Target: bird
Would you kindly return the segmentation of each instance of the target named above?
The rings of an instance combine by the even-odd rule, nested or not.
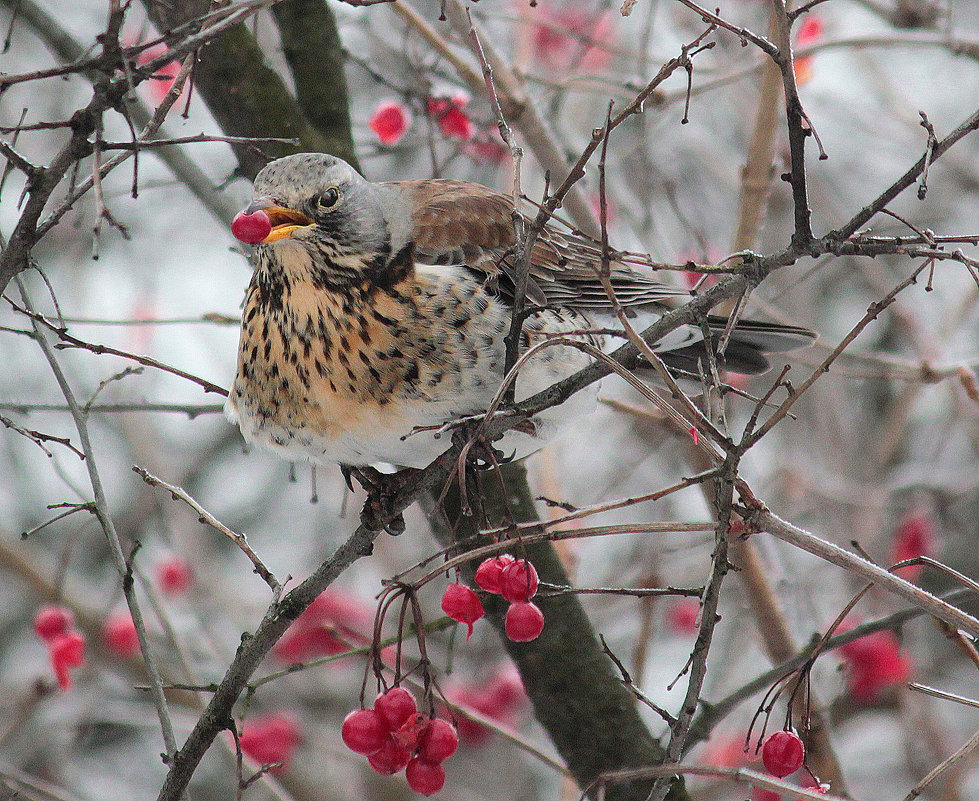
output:
[[[486,412],[503,381],[518,266],[513,198],[476,183],[443,179],[370,182],[340,158],[324,153],[299,153],[270,162],[255,176],[252,200],[231,225],[234,233],[254,247],[252,275],[244,299],[236,375],[224,410],[247,442],[263,445],[289,460],[374,469],[378,464],[420,469],[450,447],[438,430],[458,419]],[[603,255],[601,245],[552,221],[544,225],[531,251],[525,301],[528,311],[519,342],[523,351],[550,338],[558,341],[529,356],[516,378],[515,399],[527,398],[592,363],[593,356],[566,342],[569,338],[605,349],[615,338],[605,327],[615,320],[612,301],[598,277]],[[816,334],[802,327],[741,319],[733,328],[718,366],[740,373],[761,373],[770,367],[765,353],[789,351],[812,343]],[[609,277],[619,304],[631,313],[662,314],[666,303],[690,292],[664,284],[649,271],[611,260]],[[682,326],[652,346],[670,368],[696,372],[697,361],[717,346],[727,318],[708,316],[709,338],[699,325]],[[573,396],[530,431],[507,434],[538,448],[545,431],[576,414]]]

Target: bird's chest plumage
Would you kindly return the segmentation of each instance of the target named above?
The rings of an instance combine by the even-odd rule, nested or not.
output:
[[[237,375],[226,409],[230,417],[238,422],[246,438],[297,458],[357,464],[386,461],[404,464],[424,464],[446,447],[445,441],[432,444],[430,436],[409,435],[414,427],[435,425],[485,409],[500,385],[504,359],[504,338],[509,325],[509,310],[468,273],[420,266],[402,281],[384,288],[365,282],[329,288],[304,269],[255,271],[244,306]]]

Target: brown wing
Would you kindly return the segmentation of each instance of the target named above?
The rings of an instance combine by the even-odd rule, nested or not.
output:
[[[516,257],[511,251],[515,241],[511,198],[478,184],[458,181],[433,179],[388,184],[404,193],[412,211],[417,259],[430,264],[464,264],[498,282],[501,290],[512,295]],[[597,276],[601,263],[601,249],[586,238],[559,231],[549,224],[539,235],[532,252],[528,298],[537,303],[591,309],[610,309],[611,304]],[[619,302],[627,306],[650,304],[672,296],[688,294],[683,290],[667,286],[651,277],[623,264],[613,263],[611,277]]]

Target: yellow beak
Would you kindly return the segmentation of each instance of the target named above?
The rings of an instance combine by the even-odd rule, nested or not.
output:
[[[314,225],[316,223],[302,212],[275,204],[270,198],[262,197],[252,201],[244,211],[250,214],[262,209],[267,214],[272,225],[272,230],[260,244],[268,244],[282,239],[291,237],[294,231]]]

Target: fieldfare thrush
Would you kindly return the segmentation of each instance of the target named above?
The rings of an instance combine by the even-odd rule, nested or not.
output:
[[[245,299],[236,378],[225,408],[228,417],[239,425],[245,439],[271,448],[289,459],[357,466],[385,463],[410,467],[425,466],[449,446],[431,430],[456,419],[484,412],[501,386],[517,265],[512,198],[477,184],[446,179],[371,183],[333,155],[309,154],[292,155],[270,163],[257,175],[248,217],[263,211],[268,223],[256,236],[255,268]],[[548,223],[532,248],[522,348],[562,333],[604,348],[614,307],[597,276],[603,253],[597,243]],[[787,351],[811,343],[815,335],[803,328],[744,320],[737,323],[718,365],[740,373],[760,373],[769,367],[764,353]],[[528,397],[588,365],[592,358],[573,346],[560,344],[542,348],[523,365],[516,382],[516,400]],[[648,272],[612,261],[610,278],[619,303],[630,310],[663,314],[663,301],[690,294],[659,282]],[[724,329],[726,318],[709,316],[710,343],[699,326],[682,326],[652,346],[669,367],[693,371]],[[577,396],[549,412],[552,418],[569,418]],[[534,442],[527,433],[507,435]]]

